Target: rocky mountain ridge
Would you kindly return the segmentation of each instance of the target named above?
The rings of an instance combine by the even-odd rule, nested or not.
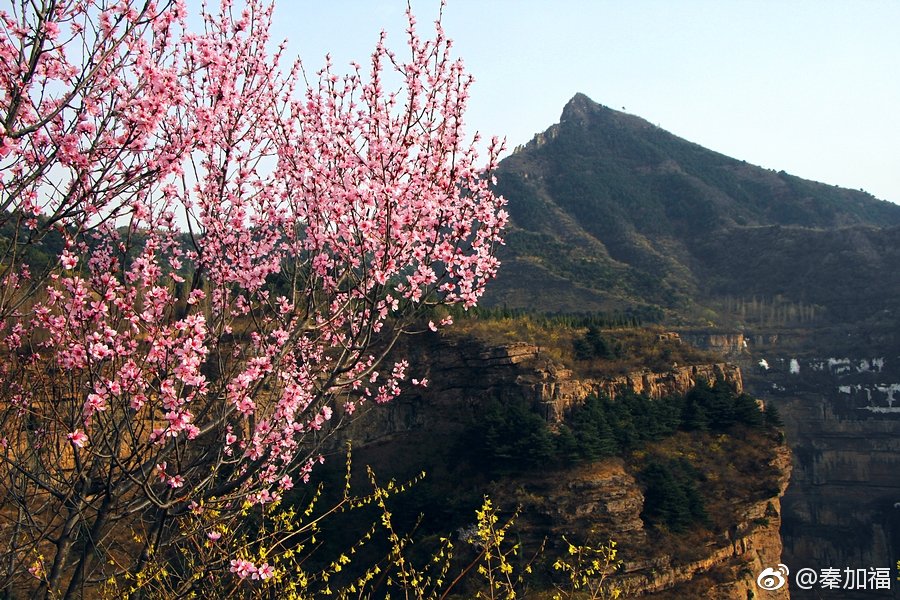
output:
[[[578,93],[564,108],[560,120],[503,161],[498,172],[498,190],[508,198],[511,223],[499,278],[489,289],[485,302],[542,311],[632,311],[645,319],[684,324],[726,326],[760,324],[829,326],[839,322],[871,320],[883,311],[899,311],[900,279],[891,268],[900,257],[896,234],[900,227],[900,207],[862,192],[809,181],[730,158],[677,137],[636,116],[612,110]]]

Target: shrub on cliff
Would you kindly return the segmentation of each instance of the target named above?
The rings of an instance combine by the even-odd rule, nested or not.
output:
[[[741,425],[753,428],[760,428],[767,424],[758,401],[745,393],[738,394],[727,382],[720,380],[711,385],[707,380],[700,380],[691,391],[686,394],[681,417],[682,428],[689,431],[726,431],[736,425]]]

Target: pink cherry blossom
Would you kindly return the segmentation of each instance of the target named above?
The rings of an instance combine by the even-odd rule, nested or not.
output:
[[[234,573],[242,579],[245,579],[252,576],[254,579],[258,579],[257,568],[252,562],[241,559],[232,559],[230,562],[230,572]]]
[[[78,257],[67,250],[64,250],[60,257],[60,262],[64,270],[65,269],[74,269],[77,265],[78,261]]]
[[[87,444],[88,440],[88,436],[80,429],[76,429],[76,430],[68,434],[67,435],[67,439],[75,446],[79,448],[83,448]]]
[[[253,578],[256,579],[265,580],[271,578],[275,574],[274,568],[267,563],[262,563],[257,569],[256,573],[253,574]]]

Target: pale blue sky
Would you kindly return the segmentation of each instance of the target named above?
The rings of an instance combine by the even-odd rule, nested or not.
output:
[[[445,28],[476,79],[468,119],[471,129],[506,137],[511,149],[557,121],[563,105],[577,92],[583,92],[599,103],[640,116],[680,136],[733,157],[803,177],[852,188],[862,188],[880,198],[900,203],[900,0],[860,1],[608,0],[449,0],[444,19]],[[341,67],[353,59],[364,62],[382,27],[388,31],[391,47],[402,48],[405,4],[402,0],[279,0],[276,37],[289,39],[291,52],[300,53],[309,69],[319,68],[327,51]],[[423,35],[436,14],[436,0],[413,0]]]

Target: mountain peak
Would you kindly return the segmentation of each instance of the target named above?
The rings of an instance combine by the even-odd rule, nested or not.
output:
[[[576,93],[563,108],[559,123],[567,123],[579,126],[585,126],[599,119],[608,126],[643,129],[652,128],[651,124],[639,117],[615,110],[594,101],[583,93]]]
[[[593,112],[600,106],[583,93],[576,93],[564,107],[560,120],[561,122],[570,121],[583,121]]]

